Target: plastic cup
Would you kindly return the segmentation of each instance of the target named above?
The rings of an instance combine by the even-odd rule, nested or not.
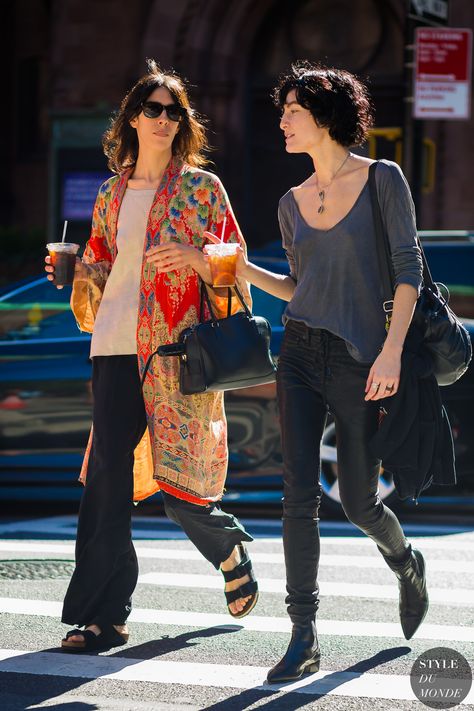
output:
[[[72,284],[74,279],[75,266],[76,262],[76,256],[79,249],[79,245],[74,243],[60,242],[55,243],[48,243],[47,247],[51,259],[51,263],[55,270],[53,284],[62,286]]]
[[[216,287],[230,287],[235,285],[237,258],[237,251],[238,243],[222,243],[218,244],[206,244],[203,251],[208,255],[212,281],[212,285]]]

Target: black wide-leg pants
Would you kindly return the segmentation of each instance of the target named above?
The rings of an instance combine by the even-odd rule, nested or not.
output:
[[[342,506],[349,520],[374,540],[383,556],[394,563],[406,560],[411,550],[396,515],[383,504],[378,494],[380,463],[370,452],[369,441],[377,430],[379,404],[375,401],[364,401],[365,388],[370,366],[358,362],[349,355],[344,340],[323,329],[310,329],[302,323],[290,320],[286,326],[278,365],[277,386],[284,470],[283,537],[287,582],[287,603],[289,616],[294,624],[304,624],[315,616],[319,603],[318,571],[320,552],[318,513],[321,496],[320,472],[320,444],[328,412],[333,413],[336,429],[339,491]]]
[[[120,625],[125,623],[131,611],[131,596],[136,586],[138,575],[138,563],[131,535],[134,450],[146,430],[146,418],[136,355],[100,356],[93,358],[93,438],[86,483],[80,505],[76,546],[76,566],[64,599],[62,621],[70,625],[111,624]],[[166,515],[181,527],[205,558],[218,569],[239,542],[253,540],[234,516],[223,511],[218,503],[205,506],[195,505],[162,492]]]

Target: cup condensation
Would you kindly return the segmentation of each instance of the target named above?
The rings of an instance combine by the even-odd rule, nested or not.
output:
[[[207,244],[204,248],[204,253],[208,256],[212,280],[212,285],[216,287],[230,287],[235,285],[236,273],[238,243],[235,242],[231,243]]]

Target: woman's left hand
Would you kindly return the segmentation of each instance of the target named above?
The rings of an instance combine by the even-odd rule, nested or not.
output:
[[[390,351],[383,349],[373,364],[370,370],[365,389],[365,401],[374,400],[378,400],[395,395],[398,389],[400,380],[401,362],[401,352],[397,351]]]
[[[158,272],[167,272],[184,268],[188,266],[196,268],[199,257],[202,257],[201,251],[190,245],[183,244],[178,242],[170,242],[149,248],[145,254],[148,263],[155,264]]]

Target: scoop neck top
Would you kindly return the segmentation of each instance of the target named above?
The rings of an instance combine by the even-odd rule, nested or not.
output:
[[[283,323],[292,320],[303,322],[310,328],[325,329],[345,340],[348,351],[357,361],[371,364],[380,351],[386,336],[381,279],[380,277],[370,191],[366,182],[351,208],[334,226],[325,230],[313,227],[304,220],[291,188],[280,200],[278,214],[283,244],[290,268],[290,273],[296,284],[294,293],[283,314]],[[375,174],[378,196],[391,249],[391,256],[397,284],[407,283],[419,290],[422,279],[422,264],[421,255],[416,239],[416,223],[414,206],[408,185],[398,165],[390,161],[378,161]]]

